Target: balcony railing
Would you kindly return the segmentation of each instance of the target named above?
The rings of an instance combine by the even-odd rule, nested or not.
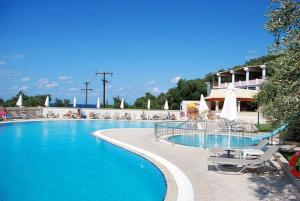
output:
[[[246,87],[254,87],[262,84],[263,80],[264,79],[253,79],[255,80],[243,81],[234,82],[234,86],[237,88]],[[230,83],[223,83],[218,86],[214,86],[214,88],[220,88],[218,89],[227,88],[229,84]]]

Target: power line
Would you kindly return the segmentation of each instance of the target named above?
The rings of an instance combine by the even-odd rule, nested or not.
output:
[[[92,89],[89,89],[88,86],[90,83],[91,82],[84,82],[85,86],[85,88],[83,89],[81,89],[81,91],[85,91],[85,106],[87,109],[87,105],[88,101],[87,102],[88,96],[88,91],[92,91]]]
[[[103,89],[103,108],[105,108],[106,102],[106,96],[105,98],[106,92],[106,83],[108,83],[107,78],[106,80],[106,75],[108,75],[112,76],[114,74],[110,72],[105,72],[105,71],[103,72],[96,72],[96,77],[97,75],[101,75],[104,77],[100,80],[102,81]]]

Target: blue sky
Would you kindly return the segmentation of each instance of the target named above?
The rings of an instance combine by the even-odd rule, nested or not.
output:
[[[267,48],[272,41],[272,36],[263,29],[265,20],[265,12],[268,8],[269,0],[247,0],[183,1],[135,0],[121,1],[111,0],[107,1],[95,0],[86,1],[62,0],[29,0],[0,0],[0,96],[6,99],[14,95],[21,89],[30,95],[49,93],[55,97],[72,99],[75,95],[80,103],[84,101],[84,94],[79,90],[84,87],[83,82],[90,81],[93,91],[89,98],[89,103],[94,103],[101,92],[100,78],[95,76],[95,71],[109,71],[114,72],[107,90],[108,100],[117,94],[129,102],[149,91],[156,95],[176,85],[178,78],[190,79],[201,77],[210,72],[240,64],[249,59],[266,54]]]

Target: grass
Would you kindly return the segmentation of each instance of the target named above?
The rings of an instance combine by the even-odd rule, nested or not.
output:
[[[261,132],[263,132],[272,131],[273,129],[271,124],[259,124],[258,126],[257,124],[257,129]]]

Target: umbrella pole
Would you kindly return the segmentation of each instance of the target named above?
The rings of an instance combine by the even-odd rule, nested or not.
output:
[[[228,143],[228,149],[230,149],[231,145],[231,122],[230,120],[229,126],[229,130]]]

